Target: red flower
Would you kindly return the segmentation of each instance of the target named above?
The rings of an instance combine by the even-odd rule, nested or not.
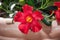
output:
[[[58,22],[60,22],[60,2],[55,2],[54,5],[55,6],[59,7],[57,8],[59,9],[55,11],[55,15]]]
[[[54,6],[58,6],[56,7],[60,8],[60,2],[54,2]]]
[[[33,12],[33,7],[30,6],[26,4],[22,7],[23,11],[23,12],[18,11],[18,12],[14,17],[14,21],[18,22],[22,22],[21,23],[18,28],[19,28],[20,31],[26,34],[28,33],[29,29],[30,29],[34,32],[39,32],[37,31],[41,30],[42,26],[41,25],[38,21],[38,20],[42,20],[43,18],[43,17],[40,11],[37,10]]]

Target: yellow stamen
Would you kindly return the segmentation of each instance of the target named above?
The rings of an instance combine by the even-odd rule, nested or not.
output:
[[[27,23],[28,22],[32,22],[32,17],[28,16],[26,18]]]
[[[60,8],[57,9],[60,10]]]

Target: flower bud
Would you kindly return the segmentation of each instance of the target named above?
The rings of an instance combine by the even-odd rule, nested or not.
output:
[[[20,5],[24,5],[25,4],[25,0],[19,0]]]

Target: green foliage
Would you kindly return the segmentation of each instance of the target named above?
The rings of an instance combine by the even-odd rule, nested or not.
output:
[[[51,26],[51,24],[52,22],[48,20],[46,19],[48,18],[44,18],[42,21],[45,25],[50,26]]]
[[[19,1],[15,0],[3,0],[2,5],[2,9],[6,11],[7,13],[11,13],[9,12],[10,10],[10,6],[13,4],[17,3]]]
[[[9,13],[16,10],[16,9],[20,9],[21,11],[21,6],[27,3],[28,4],[34,7],[34,9],[44,9],[48,7],[50,3],[51,5],[52,1],[50,0],[3,0],[2,4],[2,8],[1,6],[0,9],[2,9],[6,11],[8,13]],[[15,4],[17,5],[15,6],[14,10],[11,11],[10,9],[11,5],[12,5]]]
[[[22,11],[22,7],[24,4],[28,4],[34,7],[34,10],[40,10],[44,16],[45,18],[45,19],[41,21],[43,22],[47,25],[50,26],[51,25],[51,21],[48,20],[51,20],[49,19],[53,17],[46,17],[46,16],[50,16],[50,10],[53,10],[58,8],[56,7],[51,6],[53,5],[53,0],[3,0],[2,5],[1,4],[0,9],[4,10],[6,13],[6,14],[10,14],[16,12],[14,11],[18,10]],[[15,5],[13,9],[11,11],[11,6],[14,4]]]

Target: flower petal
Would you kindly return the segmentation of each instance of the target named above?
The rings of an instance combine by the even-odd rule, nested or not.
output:
[[[60,2],[54,2],[54,6],[58,6],[56,7],[60,8]]]
[[[17,16],[19,17],[23,15],[23,13],[19,11],[16,13],[16,17]]]
[[[60,21],[60,10],[56,10],[55,13],[56,18],[59,23]]]
[[[22,7],[24,13],[32,13],[33,7],[26,4]]]
[[[33,32],[37,32],[41,30],[42,27],[41,24],[36,21],[32,21],[34,22],[31,24],[31,29]]]
[[[23,16],[23,13],[19,11],[18,11],[14,17],[14,21],[19,22],[20,21],[19,18]]]
[[[23,16],[19,18],[18,21],[18,22],[25,23],[26,23],[25,17]]]
[[[33,17],[38,20],[42,20],[44,18],[41,13],[41,12],[37,10],[33,12]]]
[[[19,27],[18,27],[20,31],[26,34],[28,33],[30,26],[29,25],[31,24],[20,24]]]
[[[17,22],[18,21],[18,17],[16,16],[14,16],[14,21]]]

